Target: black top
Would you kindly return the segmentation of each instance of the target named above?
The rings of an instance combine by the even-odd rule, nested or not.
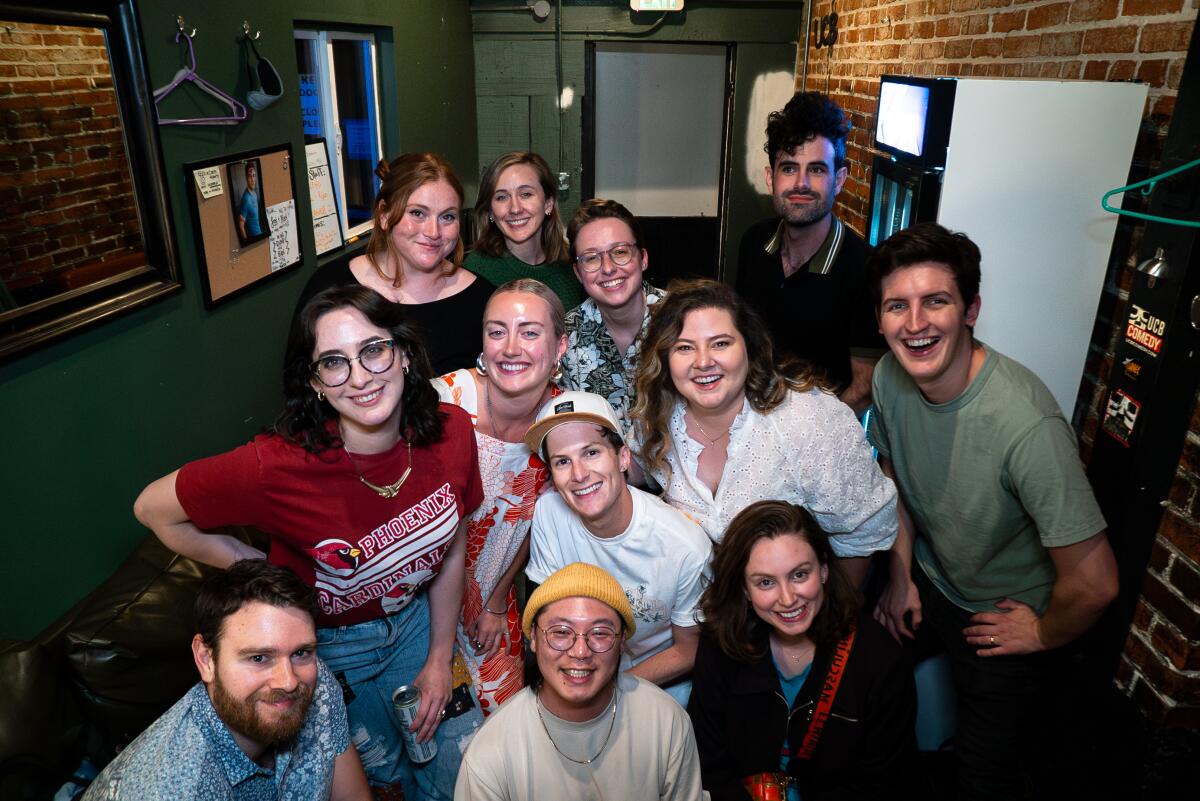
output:
[[[867,801],[911,798],[916,752],[915,720],[916,692],[912,669],[900,645],[867,614],[859,617],[856,636],[834,703],[811,760],[791,759],[787,771],[798,780],[803,801]],[[784,736],[791,754],[797,753],[809,726],[809,716],[823,687],[836,644],[818,646],[810,672],[790,710],[787,705],[765,635],[759,641],[766,654],[751,665],[730,659],[708,637],[701,640],[693,671],[693,686],[688,707],[696,735],[704,787],[715,801],[744,801],[750,797],[741,784],[744,777],[765,772],[778,772]]]
[[[759,221],[745,232],[740,245],[736,289],[762,316],[773,339],[777,358],[787,355],[806,359],[822,370],[838,392],[851,381],[850,355],[852,350],[873,356],[881,355],[888,347],[880,334],[867,283],[866,263],[871,251],[866,242],[847,226],[834,219],[828,239],[810,261],[785,278],[780,252],[767,250],[780,226],[780,217]]]
[[[424,343],[432,365],[434,377],[474,366],[476,358],[482,347],[482,323],[485,307],[495,287],[485,279],[477,277],[467,288],[451,296],[424,304],[402,304],[410,321],[415,324]],[[350,253],[340,257],[318,269],[311,277],[302,291],[294,312],[296,316],[310,298],[325,289],[336,286],[345,286],[358,283],[349,266],[350,260],[360,253]]]

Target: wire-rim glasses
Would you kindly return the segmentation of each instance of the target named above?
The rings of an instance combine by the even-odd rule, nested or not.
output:
[[[385,372],[393,366],[395,359],[395,342],[391,339],[371,341],[362,347],[356,357],[350,357],[340,354],[330,354],[315,360],[310,366],[313,373],[320,383],[327,387],[332,388],[345,384],[351,376],[352,362],[358,361],[361,366],[370,373],[377,374]]]
[[[619,267],[629,264],[637,254],[639,249],[637,245],[629,243],[618,243],[603,251],[588,251],[579,255],[575,261],[584,272],[593,273],[601,269],[604,255],[606,255],[612,264]]]
[[[555,625],[545,628],[537,627],[545,636],[546,642],[552,649],[562,652],[570,650],[574,645],[579,637],[583,637],[588,648],[594,653],[605,653],[611,650],[620,637],[620,633],[610,628],[602,626],[594,627],[585,632],[577,632],[567,625]]]

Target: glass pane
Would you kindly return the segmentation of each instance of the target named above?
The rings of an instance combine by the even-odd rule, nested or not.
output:
[[[380,146],[378,141],[374,73],[371,61],[371,42],[358,40],[334,40],[331,44],[334,66],[337,113],[342,141],[342,166],[348,227],[370,221],[377,188],[374,170],[380,156]]]
[[[300,82],[300,94],[304,136],[324,136],[324,121],[321,113],[320,92],[317,62],[318,42],[314,39],[295,39],[296,56]]]
[[[5,30],[6,61],[17,62],[0,82],[0,107],[6,108],[0,156],[0,254],[0,312],[21,307],[140,268],[147,263],[104,32],[97,28],[0,21]]]

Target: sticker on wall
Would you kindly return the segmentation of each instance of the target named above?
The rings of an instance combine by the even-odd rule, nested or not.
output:
[[[1136,421],[1142,404],[1120,389],[1116,389],[1110,395],[1101,426],[1104,431],[1126,447],[1129,447]]]
[[[1122,368],[1126,377],[1134,381],[1138,380],[1143,369],[1143,365],[1139,362],[1132,358],[1125,358],[1122,362]]]
[[[1131,309],[1125,334],[1125,342],[1153,357],[1157,357],[1161,349],[1166,326],[1165,321],[1152,315],[1143,308],[1134,304]]]

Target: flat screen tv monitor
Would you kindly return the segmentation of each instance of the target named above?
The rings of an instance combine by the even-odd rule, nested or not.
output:
[[[877,148],[891,154],[898,160],[929,168],[939,168],[944,166],[956,85],[955,79],[884,75],[880,82],[880,91],[876,114],[874,143]]]
[[[878,142],[918,157],[924,154],[926,126],[930,95],[930,88],[926,86],[892,82],[881,82],[879,107],[877,121],[876,137]]]

